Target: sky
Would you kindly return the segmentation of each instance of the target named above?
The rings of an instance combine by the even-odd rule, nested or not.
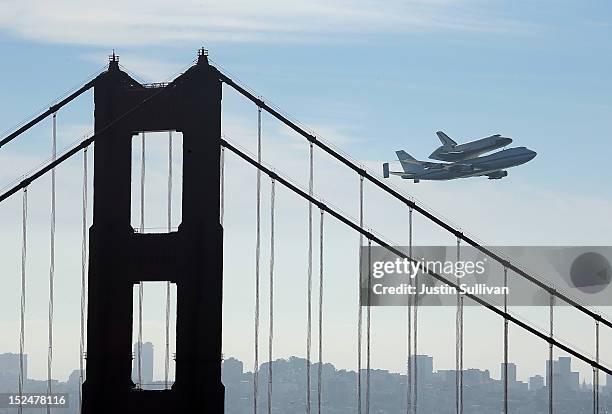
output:
[[[492,182],[482,178],[438,183],[390,182],[487,245],[611,245],[609,143],[612,126],[612,45],[612,4],[605,1],[531,1],[437,0],[387,1],[384,7],[373,1],[241,1],[119,2],[114,0],[87,6],[75,1],[7,1],[0,3],[0,48],[2,55],[0,130],[7,132],[107,67],[107,56],[115,49],[123,68],[141,82],[168,81],[192,63],[200,46],[208,49],[213,62],[355,160],[379,173],[381,161],[393,161],[395,150],[402,149],[423,160],[439,145],[434,132],[441,129],[458,142],[500,133],[539,153],[531,163],[510,170],[505,179]],[[253,354],[255,172],[228,153],[226,168],[224,355],[240,357],[251,370]],[[82,162],[80,156],[58,169],[58,268],[54,372],[63,380],[78,364],[81,188]],[[278,187],[275,357],[304,356],[305,345],[307,205]],[[326,360],[342,368],[355,369],[357,236],[325,216],[325,315]],[[45,377],[49,244],[49,180],[47,176],[30,187],[27,348],[31,361],[31,377]],[[18,194],[0,205],[2,274],[4,288],[0,293],[0,352],[17,352],[20,261],[21,198]],[[302,185],[307,183],[307,143],[264,113],[263,159]],[[466,366],[490,369],[499,378],[502,321],[478,308],[466,309]],[[373,366],[397,372],[405,370],[405,309],[373,309]],[[50,120],[46,122],[0,150],[0,187],[4,187],[50,157]],[[319,152],[315,152],[315,193],[354,218],[358,215],[358,178]],[[454,365],[454,309],[423,309],[420,352],[434,355],[434,369],[451,369]],[[393,242],[407,244],[407,210],[366,184],[365,224]],[[223,102],[223,132],[233,141],[255,152],[256,108],[225,87]],[[165,134],[149,146],[147,214],[151,228],[164,226]],[[93,127],[92,96],[86,93],[58,115],[58,145],[62,149],[87,134]],[[543,373],[546,345],[513,328],[511,357],[518,365],[519,379]],[[145,328],[161,357],[163,322],[162,287],[156,286],[145,301]],[[559,334],[591,353],[593,326],[568,310],[561,310]],[[454,239],[415,216],[415,243],[454,244]],[[269,182],[264,178],[264,246],[269,242]],[[545,329],[545,309],[516,310]],[[590,368],[575,362],[575,367],[590,383]],[[612,332],[602,332],[602,343],[612,344]],[[161,379],[161,359],[156,360],[155,376]],[[268,265],[268,249],[263,247],[262,266]],[[138,199],[135,195],[132,215],[136,224]],[[267,317],[262,317],[261,330],[267,332]],[[181,221],[176,207],[173,226]]]

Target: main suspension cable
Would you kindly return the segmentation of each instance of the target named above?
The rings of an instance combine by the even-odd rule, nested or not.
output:
[[[255,263],[255,306],[254,329],[254,358],[253,381],[253,413],[257,414],[259,359],[259,344],[260,292],[260,253],[261,231],[261,171],[257,168],[256,177],[256,240]],[[257,121],[257,162],[261,164],[261,108],[258,106]]]
[[[312,202],[308,202],[308,263],[307,286],[307,326],[306,361],[306,413],[311,414],[311,357],[312,335],[312,297],[313,245],[313,207]],[[313,158],[313,144],[309,142],[309,194],[312,198],[314,187]]]
[[[18,410],[19,414],[23,413],[23,407],[21,402],[23,395],[25,360],[24,362],[25,339],[25,323],[26,301],[26,273],[27,251],[27,232],[28,198],[28,189],[26,185],[23,190],[22,209],[22,246],[21,269],[21,291],[20,314],[20,326],[19,349],[19,366],[18,389],[20,400]]]
[[[50,397],[52,390],[52,372],[53,350],[53,327],[54,305],[54,286],[55,264],[55,241],[56,219],[56,172],[54,167],[51,171],[51,212],[50,235],[50,256],[49,279],[49,292],[48,315],[48,344],[47,367],[47,396]],[[56,161],[57,151],[57,143],[56,130],[57,112],[52,115],[52,161]],[[51,406],[47,402],[46,407],[47,414],[51,412]]]
[[[81,283],[80,318],[80,332],[79,355],[79,414],[82,409],[82,389],[84,378],[84,364],[85,342],[85,320],[87,289],[87,216],[88,194],[88,147],[83,150],[83,173],[82,196],[82,233],[81,266]]]
[[[318,383],[317,393],[318,409],[318,414],[321,414],[322,410],[322,380],[323,358],[323,300],[324,278],[323,258],[324,256],[324,212],[321,208],[320,213],[320,236],[319,255],[320,253],[319,262],[319,295],[318,312],[319,310],[318,319]]]
[[[275,180],[271,179],[271,186],[270,223],[270,257],[269,280],[269,327],[268,350],[268,414],[272,414],[273,373],[273,368],[272,364],[273,358],[273,321],[274,314],[273,310],[274,300],[274,265],[275,251],[274,252],[275,243]]]

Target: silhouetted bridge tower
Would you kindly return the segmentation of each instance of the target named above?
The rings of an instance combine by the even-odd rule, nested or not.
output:
[[[364,243],[382,246],[398,256],[413,259],[364,227],[363,219],[363,186],[364,180],[405,205],[410,221],[410,243],[412,247],[412,214],[417,213],[455,237],[459,243],[473,246],[514,277],[526,280],[550,295],[550,331],[545,331],[514,316],[505,306],[501,307],[473,294],[463,295],[501,317],[504,322],[504,363],[508,364],[508,324],[512,323],[548,344],[550,361],[555,347],[592,366],[594,383],[598,385],[600,370],[612,374],[599,358],[599,325],[612,328],[612,322],[506,260],[418,204],[410,197],[384,183],[371,173],[292,121],[209,63],[207,53],[201,50],[196,64],[168,84],[142,85],[120,69],[117,58],[113,55],[107,70],[0,141],[0,148],[52,114],[55,144],[55,113],[83,93],[94,87],[95,113],[95,133],[59,156],[55,149],[49,162],[0,194],[0,203],[22,190],[24,211],[23,218],[22,287],[26,278],[27,189],[30,184],[95,142],[93,223],[89,231],[89,265],[83,264],[83,274],[88,271],[87,352],[87,378],[82,388],[82,412],[89,414],[113,412],[122,413],[145,412],[149,414],[183,412],[222,413],[224,405],[224,388],[221,382],[221,369],[223,229],[220,220],[223,202],[222,150],[228,150],[258,170],[257,217],[260,213],[260,179],[262,174],[288,189],[309,204],[310,266],[312,262],[313,226],[312,209],[319,208],[321,216],[321,247],[323,242],[323,215],[331,217],[354,231]],[[135,231],[130,222],[133,136],[152,131],[181,131],[183,139],[182,221],[177,231],[155,234]],[[131,380],[134,286],[147,281],[165,281],[177,284],[176,371],[173,385],[163,390],[143,390]],[[261,144],[261,110],[265,111],[307,140],[310,150],[310,189],[303,189],[261,163],[260,153],[254,158],[221,135],[221,103],[223,82],[258,106],[258,151]],[[357,174],[360,192],[359,221],[354,221],[317,198],[313,190],[313,148],[324,152]],[[553,302],[563,301],[592,320],[596,329],[596,351],[592,358],[571,345],[558,341],[554,331]],[[369,309],[364,317],[358,305],[358,365],[356,404],[358,413],[369,411],[370,328]],[[417,367],[408,364],[405,412],[416,414],[418,405]],[[463,370],[463,298],[457,298],[456,351],[457,373]],[[417,303],[411,303],[415,313],[409,313],[408,357],[417,352]],[[463,413],[463,376],[456,374],[456,413]],[[307,361],[311,360],[312,298],[309,289]],[[25,289],[22,288],[20,355],[24,352]],[[53,320],[50,305],[49,330],[49,394],[51,390],[51,371]],[[306,412],[316,411],[311,402],[310,368],[307,364]],[[456,288],[457,282],[428,270],[429,276]],[[503,412],[508,413],[508,383],[505,375]],[[362,366],[362,329],[366,331],[366,363]],[[598,386],[593,394],[593,413],[599,413]],[[553,412],[553,387],[549,387],[549,411]],[[258,391],[255,377],[253,397],[256,413]],[[50,279],[50,303],[53,303],[53,270]],[[316,401],[321,404],[321,385],[319,381]],[[321,363],[322,340],[319,334],[319,358]],[[273,396],[271,380],[268,385],[268,397]],[[257,272],[257,302],[259,298],[259,276]],[[85,156],[85,184],[87,180],[87,160]],[[83,231],[88,231],[84,212]],[[309,267],[309,285],[314,277]],[[319,322],[324,318],[320,305]],[[362,380],[362,367],[367,372]],[[323,286],[322,269],[319,282]],[[554,380],[550,370],[548,381]],[[80,361],[86,350],[81,349]],[[255,333],[259,329],[256,317]],[[272,330],[269,337],[271,351]]]
[[[222,412],[224,393],[220,378],[222,287],[222,229],[219,220],[219,141],[221,134],[221,83],[216,70],[209,65],[205,54],[201,54],[197,63],[169,85],[144,87],[120,70],[116,59],[111,60],[108,71],[99,77],[94,87],[96,142],[94,180],[94,215],[90,236],[87,378],[83,387],[83,413],[105,413],[110,407],[123,412],[169,413],[174,412]],[[182,223],[177,231],[164,234],[136,233],[130,223],[131,202],[132,138],[142,132],[172,130],[183,132],[183,157]],[[160,391],[134,391],[131,376],[132,363],[133,287],[143,281],[169,281],[177,284],[177,301],[176,376],[172,389]]]

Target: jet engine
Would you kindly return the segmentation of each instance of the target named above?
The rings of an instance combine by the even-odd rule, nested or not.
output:
[[[489,180],[498,179],[500,179],[507,176],[508,174],[508,172],[504,170],[505,171],[498,171],[491,173],[487,175]]]

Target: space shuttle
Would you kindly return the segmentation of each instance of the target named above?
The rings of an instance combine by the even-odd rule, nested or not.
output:
[[[436,134],[443,145],[439,147],[428,157],[431,159],[449,162],[453,162],[471,159],[508,145],[514,141],[510,138],[504,137],[498,134],[461,144],[457,143],[442,131],[438,131]]]

